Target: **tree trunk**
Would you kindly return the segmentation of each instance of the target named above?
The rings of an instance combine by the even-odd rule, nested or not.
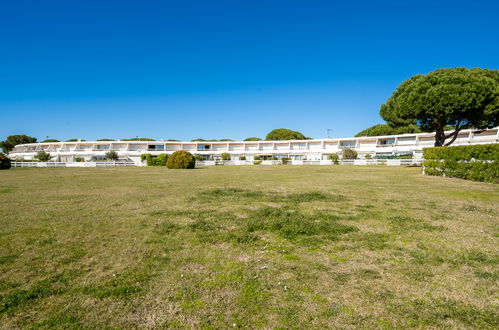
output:
[[[436,147],[443,146],[445,139],[444,127],[442,126],[441,128],[440,126],[436,128],[435,135],[435,141],[434,146]]]
[[[447,144],[446,142],[445,146],[448,146],[452,144],[456,139],[458,134],[461,129],[461,121],[459,120],[455,128],[454,132],[451,133],[451,134],[444,136],[444,139],[451,138],[451,139]]]
[[[446,135],[444,130],[445,126],[439,126],[436,128],[435,135],[435,142],[434,146],[436,147],[443,146],[448,146],[452,144],[456,139],[459,132],[462,128],[461,125],[461,121],[458,121],[454,131],[450,134]],[[446,139],[447,139],[450,138],[452,139],[446,144],[444,144]]]

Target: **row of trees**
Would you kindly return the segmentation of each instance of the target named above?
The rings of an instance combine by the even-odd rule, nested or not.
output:
[[[411,133],[422,133],[421,129],[416,125],[409,125],[405,126],[393,127],[387,124],[379,124],[370,127],[356,134],[355,137],[370,136],[374,136],[393,135]]]
[[[288,129],[280,128],[273,130],[266,135],[266,140],[299,140],[312,139],[308,137],[305,137],[302,133]],[[0,146],[5,154],[9,153],[17,145],[21,144],[36,143],[38,139],[25,135],[12,135],[7,137],[5,141],[0,141]],[[123,139],[120,141],[155,141],[154,139],[148,138],[143,138],[135,137],[137,138]],[[234,141],[231,139],[210,140],[198,139],[192,140],[193,141]],[[41,141],[41,143],[60,142],[59,140],[53,139],[48,139]],[[245,139],[245,141],[259,141],[262,139],[255,137]],[[116,141],[112,139],[99,139],[96,141]],[[65,142],[75,142],[79,139],[70,139]],[[179,140],[170,139],[166,141],[177,141]],[[79,141],[85,141],[84,139]]]
[[[311,138],[305,136],[300,132],[284,128],[277,128],[279,129],[274,129],[267,134],[265,138],[266,141],[277,140],[306,140]],[[194,139],[193,141],[204,141],[208,142],[227,141],[235,141],[231,139],[219,139],[221,140],[213,139],[206,140],[204,139]],[[256,137],[249,137],[243,140],[246,141],[262,141],[263,139]]]

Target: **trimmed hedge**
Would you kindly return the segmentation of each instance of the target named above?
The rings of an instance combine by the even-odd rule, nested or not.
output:
[[[3,169],[10,169],[11,167],[11,162],[9,158],[3,154],[0,153],[0,170]]]
[[[182,151],[175,151],[168,159],[166,163],[166,166],[170,169],[193,169],[195,166],[195,159],[193,155],[189,152],[180,150]]]
[[[141,157],[141,161],[146,160],[147,162],[147,166],[166,166],[168,155],[166,154],[161,154],[155,157],[150,154],[142,154]]]
[[[423,163],[425,174],[432,175],[454,177],[477,181],[499,183],[499,144],[489,144],[485,145],[458,146],[452,147],[436,147],[424,149],[423,154],[425,159]]]

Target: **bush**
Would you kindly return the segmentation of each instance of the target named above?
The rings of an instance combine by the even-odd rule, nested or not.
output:
[[[205,157],[204,157],[200,155],[194,155],[195,160],[198,161],[204,161],[206,160]]]
[[[271,160],[276,160],[278,159],[274,156],[272,156],[267,159]]]
[[[84,162],[85,161],[83,157],[75,157],[74,160],[76,162]]]
[[[3,169],[10,169],[11,167],[11,162],[9,158],[5,155],[0,153],[0,170]]]
[[[291,160],[291,158],[285,157],[281,159],[283,165],[285,165],[289,164],[289,163]]]
[[[239,160],[246,160],[246,157],[245,156],[241,156],[240,155]]]
[[[499,144],[490,144],[486,145],[457,146],[453,147],[436,147],[424,149],[423,154],[425,159],[423,163],[425,174],[431,175],[455,177],[477,181],[499,183]]]
[[[221,154],[221,156],[222,160],[226,161],[230,161],[231,159],[231,155],[228,153],[225,152]]]
[[[195,166],[195,159],[193,155],[189,152],[185,151],[175,151],[168,159],[166,163],[166,166],[171,169],[193,169]]]
[[[161,154],[156,157],[151,157],[148,162],[148,166],[166,166],[168,155],[166,154]]]
[[[51,159],[51,155],[48,153],[44,151],[40,151],[36,154],[35,158],[42,162],[46,162],[50,160]]]
[[[363,157],[366,159],[372,159],[372,155],[371,154],[367,154]]]
[[[107,160],[115,161],[119,159],[117,152],[112,150],[107,152],[106,151],[105,158]]]
[[[342,151],[342,158],[345,159],[357,159],[357,153],[354,149],[348,148],[344,148]]]
[[[147,160],[147,159],[152,157],[152,155],[150,154],[141,154],[141,161]]]
[[[338,165],[339,163],[339,155],[335,153],[336,154],[331,154],[328,156],[329,160],[330,160],[334,163],[332,164]]]
[[[254,165],[259,165],[263,162],[260,160],[256,160],[256,158],[253,162]]]
[[[166,154],[161,154],[157,156],[154,156],[150,154],[142,154],[141,157],[141,161],[146,160],[147,164],[147,166],[166,166],[168,155]]]
[[[257,155],[252,158],[256,161],[257,160],[261,160],[261,157]]]

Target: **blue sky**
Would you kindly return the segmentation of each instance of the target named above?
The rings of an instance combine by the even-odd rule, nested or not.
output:
[[[462,66],[499,69],[499,1],[371,1],[269,0],[95,1],[30,1],[0,1],[0,140],[11,134],[27,134],[42,139],[49,137],[63,140],[78,137],[84,139],[142,137],[162,139],[224,138],[241,139],[251,136],[264,137],[270,129],[282,127],[296,129],[311,137],[324,138],[329,127],[332,137],[348,137],[369,126],[383,122],[378,114],[379,108],[401,82],[415,74],[429,72],[437,68]]]

